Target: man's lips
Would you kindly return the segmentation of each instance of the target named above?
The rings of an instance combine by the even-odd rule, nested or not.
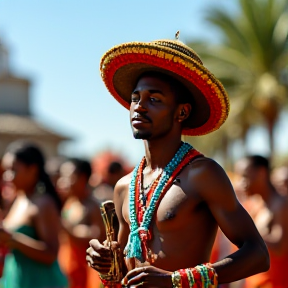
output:
[[[151,122],[150,119],[145,118],[147,117],[138,116],[137,117],[133,117],[131,120],[132,123],[149,123]]]

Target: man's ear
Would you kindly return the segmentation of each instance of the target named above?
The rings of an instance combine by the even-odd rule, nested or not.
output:
[[[182,122],[188,118],[191,112],[192,107],[190,103],[186,103],[184,104],[180,104],[178,110],[178,116],[177,118],[179,122]]]

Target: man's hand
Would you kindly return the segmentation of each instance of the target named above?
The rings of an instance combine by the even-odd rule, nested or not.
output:
[[[97,271],[101,274],[107,274],[109,271],[111,266],[112,260],[112,252],[110,246],[109,248],[106,241],[102,244],[96,239],[94,239],[89,242],[90,247],[86,250],[86,260],[89,266],[96,270]],[[116,247],[118,243],[117,242],[113,243],[113,250],[115,245],[115,247]]]
[[[121,282],[122,286],[133,287],[131,286],[140,287],[150,288],[163,287],[172,287],[172,280],[171,278],[172,272],[163,270],[155,267],[153,266],[144,266],[146,267],[142,267],[136,268],[128,272]]]

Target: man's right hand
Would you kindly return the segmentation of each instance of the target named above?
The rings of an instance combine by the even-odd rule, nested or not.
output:
[[[86,250],[86,260],[89,266],[96,270],[97,271],[101,274],[108,274],[109,271],[111,266],[112,261],[112,257],[113,257],[111,249],[108,245],[106,241],[102,244],[96,239],[94,239],[89,242],[90,247]],[[112,250],[118,243],[117,242],[113,242],[113,246]]]

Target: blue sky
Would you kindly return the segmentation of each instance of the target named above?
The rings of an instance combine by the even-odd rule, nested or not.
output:
[[[143,155],[142,141],[132,139],[128,112],[110,96],[101,80],[99,72],[99,61],[104,52],[113,46],[127,41],[147,41],[164,38],[174,38],[175,31],[180,30],[180,39],[184,42],[190,39],[208,39],[216,42],[219,34],[205,20],[205,12],[212,6],[220,6],[233,13],[237,10],[236,1],[220,0],[216,1],[210,0],[193,1],[183,0],[148,0],[144,1],[120,0],[45,0],[0,0],[0,37],[10,50],[11,68],[16,74],[27,77],[32,81],[31,98],[31,110],[38,120],[50,128],[73,138],[74,140],[61,146],[61,152],[70,155],[90,157],[99,151],[110,148],[127,156],[133,164]]]

